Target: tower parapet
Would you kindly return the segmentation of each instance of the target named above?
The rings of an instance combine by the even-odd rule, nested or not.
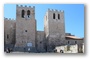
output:
[[[64,12],[64,10],[60,10],[54,9],[48,9],[48,13],[49,11],[52,12]]]
[[[35,6],[31,7],[32,6],[28,6],[24,5],[26,6],[20,5],[21,6],[17,5],[16,10],[16,42],[15,47],[25,47],[29,45],[30,45],[31,48],[35,48],[36,42],[35,43],[36,37],[36,26],[35,13]],[[24,30],[21,30],[22,29]],[[23,34],[22,35],[22,33],[23,33]]]
[[[24,5],[26,6],[20,5],[16,5],[16,7],[21,8],[35,8],[35,6],[30,6]]]
[[[45,34],[45,36],[48,42],[47,44],[48,44],[47,48],[49,52],[51,48],[52,50],[53,48],[51,47],[61,45],[64,43],[65,43],[65,28],[64,23],[65,25],[64,20],[64,11],[62,10],[52,9],[48,9],[47,13],[46,11],[45,20],[44,18],[45,22],[44,20],[44,26],[45,30],[44,28]]]
[[[32,6],[28,6],[24,5],[26,6],[21,5],[17,5],[16,8],[16,19],[17,17],[28,20],[30,19],[34,19],[35,17],[35,6],[30,7]]]
[[[15,19],[11,18],[5,18],[4,16],[4,20],[10,20],[15,21]]]

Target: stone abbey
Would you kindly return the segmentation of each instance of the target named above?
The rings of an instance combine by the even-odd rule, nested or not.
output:
[[[65,33],[65,24],[64,13],[63,9],[61,12],[61,10],[57,11],[59,10],[55,10],[51,9],[53,10],[48,9],[44,17],[44,31],[37,31],[37,27],[36,23],[37,23],[35,16],[35,7],[33,6],[34,7],[28,6],[30,7],[25,6],[21,6],[23,5],[19,6],[17,4],[16,9],[16,20],[5,18],[4,19],[4,48],[5,50],[8,46],[8,48],[12,48],[14,52],[15,51],[28,51],[28,48],[30,48],[30,52],[52,52],[56,50],[58,52],[68,53],[69,52],[74,53],[83,52],[84,50],[84,45],[83,47],[84,41],[83,43],[84,39],[83,41],[84,38],[78,38],[73,35],[72,35],[69,33]]]

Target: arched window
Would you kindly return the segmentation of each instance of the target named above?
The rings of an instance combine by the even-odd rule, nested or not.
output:
[[[24,18],[25,12],[26,11],[22,10],[22,14],[21,17]]]
[[[58,14],[58,19],[60,19],[60,14]]]
[[[55,19],[55,13],[53,13],[53,19]]]
[[[30,10],[28,10],[27,13],[28,18],[30,18]]]

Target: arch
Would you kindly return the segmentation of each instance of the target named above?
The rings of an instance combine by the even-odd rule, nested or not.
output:
[[[23,9],[22,11],[21,14],[22,12],[21,17],[24,18],[25,12]]]
[[[58,19],[60,19],[60,14],[58,14]]]
[[[55,13],[53,13],[53,19],[55,19]]]
[[[30,16],[30,10],[27,10],[27,15],[29,19]]]

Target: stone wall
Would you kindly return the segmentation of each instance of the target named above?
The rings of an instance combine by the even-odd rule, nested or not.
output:
[[[83,40],[84,39],[70,39],[72,38],[68,39],[66,37],[66,42],[67,40],[66,44],[69,45],[67,44],[71,45],[78,44],[79,45],[84,43]]]
[[[83,48],[80,47],[84,45],[73,44],[75,45],[71,44],[73,45],[66,45],[58,46],[54,49],[56,49],[58,53],[83,53]]]
[[[51,47],[53,46],[54,49],[54,46],[61,45],[63,44],[61,43],[65,43],[65,29],[64,16],[64,11],[50,10],[49,8],[48,11],[46,13],[44,20],[44,30],[45,28],[44,32],[45,30],[45,35],[48,41],[48,45],[47,43],[48,47]],[[52,17],[54,17],[53,14],[55,14],[55,19]],[[59,17],[58,19],[58,15],[59,13]],[[49,49],[50,49],[51,48],[49,48]]]
[[[37,31],[37,48],[38,52],[44,52],[45,51],[44,46],[44,41],[45,43],[44,39],[45,39],[44,35],[44,31]]]
[[[16,21],[13,19],[4,18],[4,43],[7,44],[15,44],[15,33],[16,25]]]
[[[25,7],[21,6],[23,5],[19,6],[17,4],[16,8],[16,20],[15,20],[4,18],[4,43],[10,46],[10,44],[15,44],[15,48],[19,48],[16,50],[20,49],[19,50],[23,49],[23,51],[25,47],[28,48],[28,47],[32,47],[32,51],[33,49],[36,50],[36,47],[38,52],[51,51],[55,49],[55,47],[60,46],[58,49],[57,47],[58,51],[59,52],[60,52],[59,49],[62,49],[66,51],[67,50],[67,46],[66,45],[70,46],[70,48],[71,50],[75,50],[75,51],[72,52],[77,52],[75,49],[78,49],[79,52],[81,52],[82,48],[84,49],[84,45],[81,44],[85,42],[82,42],[85,40],[81,39],[76,39],[66,38],[66,36],[73,36],[69,33],[65,33],[65,26],[64,15],[64,11],[52,10],[54,9],[50,10],[49,8],[44,17],[44,31],[36,31],[37,26],[36,28],[35,12],[35,7],[28,6],[30,7],[24,6]],[[29,10],[30,14],[28,16],[28,12]],[[76,43],[78,46],[78,48],[77,48]],[[55,14],[55,16],[52,15]],[[23,13],[21,12],[24,11]],[[71,52],[71,51],[67,51],[70,52]],[[59,14],[59,18],[58,16]]]
[[[36,45],[36,24],[35,15],[34,11],[36,11],[34,9],[36,8],[34,7],[30,7],[24,6],[26,7],[21,6],[17,6],[16,9],[17,10],[16,13],[16,45],[14,46],[19,47],[27,47],[25,46],[35,47]],[[24,17],[22,17],[22,12],[21,14],[22,10],[26,11],[25,12]],[[28,18],[27,12],[29,9],[30,13],[30,14]]]

